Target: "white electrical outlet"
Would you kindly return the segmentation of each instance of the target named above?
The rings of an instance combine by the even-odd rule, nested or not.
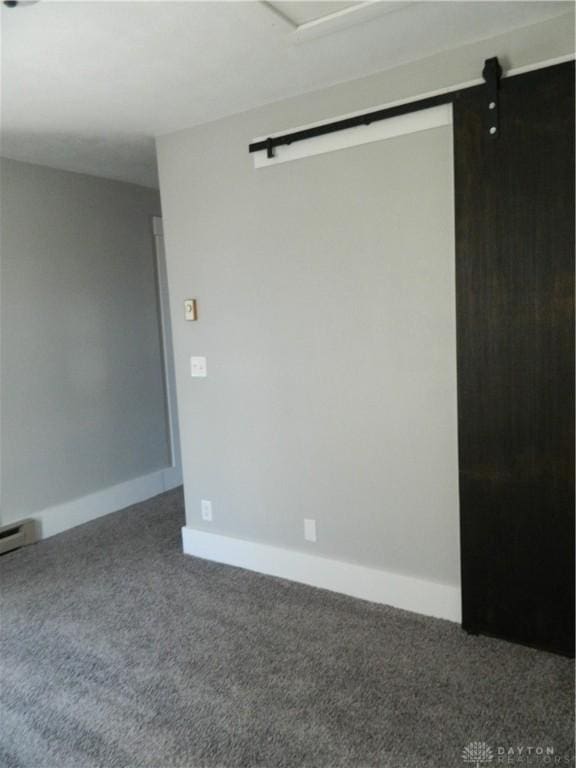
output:
[[[207,362],[205,357],[198,357],[194,356],[190,358],[190,368],[192,377],[207,377]]]
[[[212,522],[212,501],[201,499],[201,511],[202,519],[205,521]]]
[[[304,536],[305,540],[312,542],[316,542],[317,538],[316,527],[316,523],[315,519],[304,519]]]

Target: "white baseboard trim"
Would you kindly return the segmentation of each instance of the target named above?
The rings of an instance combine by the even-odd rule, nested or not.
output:
[[[163,475],[164,491],[167,491],[177,487],[183,484],[182,469],[174,466],[173,467],[169,467],[162,470]]]
[[[404,609],[429,616],[461,622],[461,590],[457,587],[309,554],[302,552],[206,532],[184,526],[182,532],[184,553],[198,557],[322,588],[355,597]]]
[[[176,467],[168,467],[79,498],[27,515],[27,519],[32,518],[39,523],[39,536],[43,539],[62,532],[71,528],[145,500],[178,486],[182,483],[181,473]]]

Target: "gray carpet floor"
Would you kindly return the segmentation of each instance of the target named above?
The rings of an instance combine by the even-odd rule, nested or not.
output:
[[[492,639],[466,636],[457,625],[185,556],[181,553],[182,497],[177,490],[0,558],[1,606],[0,764],[6,768],[217,767],[294,767],[415,768],[465,766],[461,749],[471,741],[485,741],[497,756],[497,748],[551,746],[564,765],[573,765],[573,664],[567,659]],[[507,765],[548,765],[541,758]]]

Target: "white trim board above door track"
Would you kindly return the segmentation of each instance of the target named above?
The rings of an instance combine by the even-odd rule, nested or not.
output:
[[[393,129],[380,131],[377,126],[382,121],[381,117],[367,125],[358,125],[304,139],[297,139],[292,143],[282,143],[274,146],[274,157],[268,157],[261,146],[257,152],[251,142],[250,151],[254,153],[254,168],[259,168],[354,146],[417,131],[452,123],[450,100],[445,104],[421,106],[396,117],[386,117],[382,122],[394,124]],[[368,116],[373,112],[387,110],[404,105],[417,105],[422,102],[444,96],[456,95],[458,92],[485,84],[485,78],[479,78],[474,80],[380,105],[368,111],[366,109],[290,129],[290,134],[327,125],[351,118]],[[507,78],[574,60],[574,53],[563,56],[511,69],[505,72],[499,72],[498,78]],[[270,139],[285,135],[288,131],[279,131],[255,138],[254,143],[263,143]],[[450,109],[449,118],[447,112],[432,114],[438,109]],[[435,123],[443,113],[447,122]],[[421,121],[411,122],[420,113],[424,116]],[[485,60],[486,65],[498,59]]]
[[[268,158],[265,152],[256,152],[253,156],[256,169],[374,142],[412,133],[428,130],[452,124],[452,104],[445,104],[439,106],[373,123],[367,126],[355,127],[288,145],[275,147],[275,157]]]

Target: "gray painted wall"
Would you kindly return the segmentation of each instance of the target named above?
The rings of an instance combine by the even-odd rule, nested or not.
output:
[[[158,192],[136,186],[9,160],[1,160],[2,225],[1,362],[2,377],[2,523],[8,523],[26,515],[151,472],[170,463],[151,217],[161,212]]]
[[[368,78],[161,138],[158,142],[161,187],[167,245],[188,526],[288,547],[452,584],[459,583],[457,476],[453,218],[451,130],[442,128],[254,171],[246,146],[254,137],[477,78],[484,59],[497,54],[510,67],[569,52],[574,39],[559,23],[548,23]],[[189,355],[207,355],[208,379],[190,379]],[[188,295],[199,298],[199,323],[184,323],[181,304]],[[303,542],[303,521],[308,516],[318,521],[318,543]],[[214,522],[203,524],[199,510],[201,498],[213,500]]]

